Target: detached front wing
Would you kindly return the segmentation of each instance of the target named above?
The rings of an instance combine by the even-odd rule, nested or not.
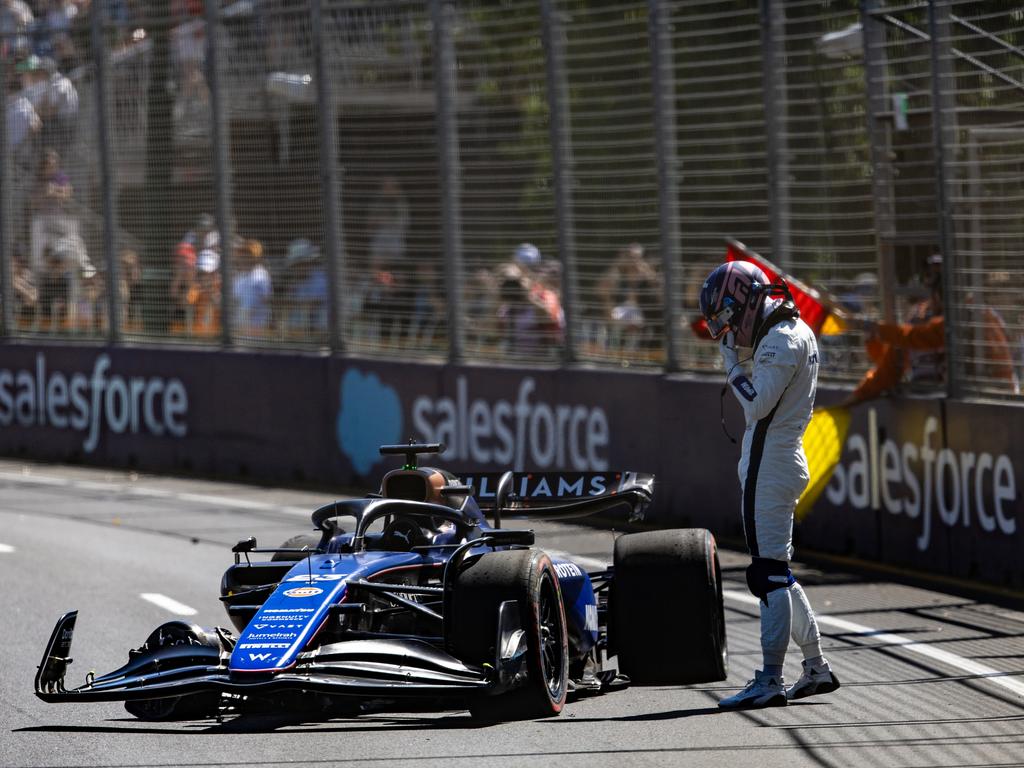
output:
[[[57,621],[35,679],[35,694],[45,702],[117,701],[168,698],[209,691],[259,697],[285,691],[302,691],[349,697],[443,697],[479,693],[495,693],[501,685],[489,670],[473,668],[419,639],[358,640],[332,644],[301,654],[293,668],[279,673],[233,673],[227,666],[228,652],[201,645],[174,646],[136,654],[124,667],[99,677],[87,676],[86,684],[68,691],[64,684],[77,612],[70,612]]]

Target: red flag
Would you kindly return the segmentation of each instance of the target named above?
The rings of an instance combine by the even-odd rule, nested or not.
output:
[[[801,317],[812,329],[816,335],[820,335],[823,325],[831,313],[831,308],[825,305],[823,296],[819,291],[784,273],[768,260],[749,249],[739,241],[728,239],[727,261],[746,261],[754,264],[765,272],[770,282],[775,282],[781,277],[786,281]]]

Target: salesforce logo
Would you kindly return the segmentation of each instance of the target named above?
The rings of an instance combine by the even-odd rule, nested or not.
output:
[[[185,384],[177,378],[166,379],[159,376],[129,376],[113,372],[111,356],[102,353],[95,358],[91,371],[49,371],[45,353],[38,352],[35,369],[0,369],[0,426],[44,427],[83,433],[82,449],[86,454],[97,450],[102,435],[147,435],[178,438],[186,436],[189,399]]]
[[[843,463],[837,466],[825,493],[827,500],[836,507],[849,506],[857,510],[883,509],[890,514],[919,521],[920,533],[916,540],[917,549],[923,552],[930,548],[934,529],[940,522],[948,528],[968,529],[977,527],[987,534],[1015,535],[1017,528],[1016,513],[1020,512],[1015,469],[1010,455],[979,451],[956,451],[940,445],[940,422],[933,415],[925,419],[920,443],[906,441],[901,445],[890,439],[881,440],[875,423],[877,418],[870,409],[868,435],[853,434],[848,437]]]
[[[393,444],[401,442],[403,419],[401,403],[396,391],[382,382],[375,373],[364,374],[353,367],[345,373],[341,380],[339,412],[337,419],[337,439],[340,450],[351,462],[357,473],[366,475],[381,458],[378,447],[382,444]]]

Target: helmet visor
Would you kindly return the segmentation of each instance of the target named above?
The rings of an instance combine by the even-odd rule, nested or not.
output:
[[[729,327],[731,318],[735,315],[734,307],[731,301],[727,301],[725,306],[718,312],[706,317],[707,327],[712,339],[718,339]]]

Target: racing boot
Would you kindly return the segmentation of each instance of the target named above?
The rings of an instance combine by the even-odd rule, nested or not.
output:
[[[816,695],[833,692],[840,687],[840,681],[828,665],[817,667],[810,665],[804,660],[802,675],[796,683],[785,691],[788,700],[794,700]]]
[[[723,699],[718,702],[719,708],[727,710],[752,709],[781,706],[786,706],[788,702],[783,678],[770,676],[760,670],[755,670],[754,679],[748,682],[745,688],[735,695]]]

